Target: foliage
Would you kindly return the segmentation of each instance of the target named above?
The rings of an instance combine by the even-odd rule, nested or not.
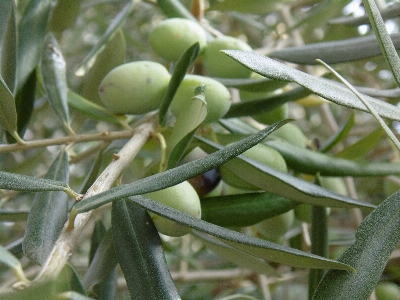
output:
[[[379,2],[379,9],[373,0],[356,1],[178,0],[108,0],[104,1],[72,0],[68,1],[0,0],[0,230],[0,299],[97,299],[344,299],[368,299],[379,282],[379,294],[387,281],[396,283],[400,280],[394,254],[399,241],[400,157],[396,138],[400,113],[397,101],[399,94],[399,62],[398,3]],[[161,204],[175,201],[154,201],[145,195],[155,192],[168,197],[167,188],[189,181],[200,196],[202,214],[186,214],[185,201],[181,201],[174,208]],[[136,61],[154,62],[166,72],[163,76],[154,71],[149,78],[140,68],[116,75],[100,84],[109,72],[122,64]],[[279,157],[285,168],[241,154],[260,143]],[[262,115],[283,106],[289,118],[272,124],[259,123]],[[159,234],[157,227],[172,224],[188,235],[179,238]],[[156,79],[163,79],[163,85],[148,108],[140,96],[147,98]],[[299,216],[293,221],[294,209],[299,204],[311,213],[308,224]],[[222,44],[229,49],[206,48],[216,37],[234,42]],[[174,18],[171,26],[159,26],[150,43],[149,34],[162,20]],[[224,176],[230,176],[232,187],[221,180],[219,169],[223,164]],[[105,104],[101,92],[112,87],[114,91]],[[194,33],[179,36],[179,45],[173,46],[183,28],[190,28]],[[365,16],[357,17],[348,14],[363,7]],[[190,91],[180,92],[192,77]],[[240,93],[252,96],[241,103]],[[396,28],[389,33],[385,24]],[[119,111],[110,111],[116,103]],[[212,73],[225,78],[214,78]]]

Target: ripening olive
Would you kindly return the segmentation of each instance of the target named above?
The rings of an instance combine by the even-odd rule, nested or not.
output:
[[[186,181],[168,188],[145,194],[143,195],[151,199],[197,218],[201,218],[201,211],[200,200],[194,188]],[[150,213],[150,215],[158,231],[161,233],[169,236],[178,237],[188,234],[191,230],[190,228],[171,220],[169,220],[158,215]]]
[[[204,29],[197,23],[191,20],[180,18],[171,18],[160,22],[152,29],[149,35],[149,39],[151,46],[156,53],[162,57],[170,61],[177,61],[186,50],[195,43],[199,41],[200,49],[204,48],[207,42],[207,37]]]
[[[165,67],[158,63],[147,61],[138,61],[124,64],[117,67],[110,71],[103,79],[99,87],[99,96],[106,107],[114,113],[121,114],[142,114],[157,109],[159,106],[170,79],[170,75]]]
[[[282,172],[287,172],[287,168],[286,163],[284,159],[280,153],[276,150],[262,144],[258,144],[243,153],[244,156],[250,158],[268,166],[272,167]],[[259,188],[246,182],[238,177],[236,174],[227,169],[225,165],[222,165],[220,168],[222,180],[228,184],[241,189],[255,190],[259,190]]]
[[[241,40],[233,37],[227,36],[216,37],[216,38],[208,43],[203,52],[203,64],[208,74],[213,77],[228,78],[245,78],[249,77],[252,71],[239,63],[225,54],[219,51],[222,50],[237,50],[252,51],[252,48],[248,44]]]
[[[398,285],[392,282],[382,282],[378,283],[375,289],[375,292],[377,300],[399,300],[400,298],[400,289]]]
[[[170,107],[173,114],[177,117],[181,112],[185,112],[187,106],[190,100],[194,95],[194,91],[197,86],[204,84],[206,88],[205,91],[205,99],[207,103],[207,115],[204,121],[205,124],[216,121],[225,115],[229,109],[231,104],[230,100],[231,96],[227,88],[219,82],[211,78],[197,75],[186,75],[178,88]]]

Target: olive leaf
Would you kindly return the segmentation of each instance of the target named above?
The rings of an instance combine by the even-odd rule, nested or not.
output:
[[[21,265],[20,261],[13,255],[2,246],[0,244],[0,263],[6,264],[8,267],[12,268],[15,274],[18,278],[19,280],[28,281],[28,279],[26,278]]]
[[[380,55],[382,54],[378,41],[374,35],[365,36],[342,40],[316,43],[293,47],[289,47],[272,52],[267,55],[270,57],[275,58],[290,62],[301,64],[313,65],[317,64],[316,59],[320,59],[329,64],[348,62],[364,59]],[[400,34],[396,33],[390,35],[396,49],[400,49]],[[362,52],[358,50],[363,49]]]
[[[264,56],[256,53],[237,50],[222,50],[226,54],[255,72],[266,77],[274,79],[297,83],[312,91],[314,93],[324,98],[337,104],[363,111],[369,112],[368,110],[355,94],[347,88],[333,81],[307,74]],[[400,108],[369,96],[362,95],[378,113],[382,117],[394,120],[400,121]]]
[[[180,298],[168,268],[161,241],[155,226],[148,213],[143,209],[124,199],[113,202],[112,217],[112,227],[113,239],[115,246],[115,251],[119,262],[126,279],[129,291],[132,299],[169,299],[174,300]]]
[[[113,20],[108,27],[97,43],[96,43],[77,68],[75,73],[78,75],[83,75],[86,71],[92,58],[96,56],[102,49],[109,39],[112,38],[125,22],[131,11],[134,1],[123,1],[127,3],[125,5]]]
[[[339,257],[338,261],[348,264],[356,269],[357,273],[328,271],[319,284],[317,289],[312,299],[316,300],[321,299],[352,299],[356,300],[367,299],[371,294],[374,287],[381,277],[381,275],[392,252],[398,244],[400,236],[400,221],[399,214],[400,192],[397,192],[381,203],[372,213],[367,216],[358,228],[356,234],[356,242]]]
[[[29,1],[28,5],[23,14],[19,23],[18,30],[18,42],[17,65],[17,91],[23,86],[33,70],[37,67],[44,44],[43,44],[49,19],[53,6],[53,0],[44,0],[42,1]]]
[[[346,138],[350,131],[353,127],[355,124],[355,115],[353,112],[350,117],[346,123],[333,135],[318,149],[320,152],[325,153],[329,151],[336,145],[345,138]]]
[[[224,227],[244,227],[253,225],[264,220],[286,212],[292,209],[299,204],[297,201],[290,200],[268,192],[250,192],[242,194],[230,195],[204,198],[201,200],[202,216],[202,220]]]
[[[43,81],[43,86],[51,106],[55,112],[62,121],[68,132],[72,132],[69,122],[68,97],[68,89],[66,75],[66,63],[60,49],[57,40],[52,33],[47,34],[44,42],[45,46],[41,60],[41,74]]]
[[[313,175],[319,173],[323,176],[351,176],[358,177],[379,176],[383,176],[395,174],[399,174],[400,170],[400,163],[360,163],[347,159],[334,157],[307,149],[296,146],[281,139],[269,140],[262,143],[277,150],[284,158],[288,167],[300,172]],[[255,128],[244,122],[239,120],[220,120],[219,122],[230,131],[237,134],[251,134],[257,131]]]
[[[6,83],[0,75],[0,125],[12,135],[16,137],[18,136],[17,129],[17,116],[15,102],[14,98]]]
[[[37,193],[34,199],[29,213],[24,237],[23,246],[24,254],[30,259],[40,265],[46,260],[52,249],[54,244],[58,237],[67,219],[68,207],[68,195],[61,191],[48,191]],[[49,169],[45,177],[47,179],[55,180],[64,182],[68,182],[69,175],[68,162],[68,156],[65,151],[61,151]]]
[[[159,108],[159,123],[161,126],[165,126],[167,112],[170,105],[178,88],[186,74],[189,69],[194,62],[197,58],[200,52],[200,46],[198,42],[195,43],[185,51],[176,63],[170,81],[162,99],[161,104]]]
[[[324,258],[299,250],[283,246],[263,240],[212,224],[196,218],[172,208],[152,200],[143,196],[133,196],[126,198],[145,209],[168,219],[178,222],[194,229],[216,237],[225,243],[235,248],[251,255],[271,261],[288,265],[295,267],[324,269],[329,268],[351,271],[354,271],[344,264],[339,264],[335,261],[330,259]]]
[[[259,78],[213,78],[221,83],[227,87],[231,87],[236,88],[240,90],[252,92],[268,92],[273,91],[287,85],[287,82],[265,78],[257,79]]]

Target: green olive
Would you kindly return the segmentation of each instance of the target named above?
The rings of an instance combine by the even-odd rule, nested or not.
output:
[[[152,29],[149,35],[149,40],[152,48],[157,54],[169,61],[177,61],[186,50],[195,43],[199,41],[200,49],[204,48],[207,42],[207,37],[204,29],[197,23],[188,19],[178,18],[172,18],[160,22]]]
[[[294,222],[294,211],[290,209],[290,211],[274,217],[265,220],[255,225],[256,230],[260,233],[262,237],[270,241],[275,242],[282,242],[282,238],[286,232],[290,229]]]
[[[186,75],[178,88],[170,107],[172,112],[176,117],[183,111],[184,113],[190,100],[194,95],[194,91],[196,87],[202,84],[206,85],[205,95],[205,99],[207,103],[207,115],[204,121],[205,124],[216,121],[225,115],[229,109],[231,104],[230,100],[231,96],[227,88],[219,82],[211,78],[197,75]]]
[[[102,101],[107,108],[114,113],[119,114],[143,114],[158,108],[170,80],[170,75],[166,68],[160,64],[149,61],[137,61],[120,65],[109,72],[104,78],[100,84],[99,89],[99,95]]]
[[[306,148],[308,143],[308,140],[300,128],[296,125],[292,123],[288,123],[286,124],[270,134],[269,137],[274,137],[282,139],[297,147]]]
[[[237,50],[252,51],[252,48],[248,44],[241,40],[233,37],[227,36],[222,36],[216,38],[208,43],[204,50],[202,57],[203,57],[203,64],[208,74],[213,77],[228,78],[245,78],[249,77],[252,71],[234,60],[223,53],[219,50]]]
[[[375,289],[375,292],[377,300],[399,300],[400,298],[400,289],[398,285],[392,282],[382,282],[378,283]]]
[[[201,218],[201,211],[200,200],[194,188],[186,181],[185,181],[177,185],[161,190],[143,195],[151,199],[197,218]],[[175,237],[179,237],[188,234],[191,230],[190,228],[174,221],[167,219],[155,214],[151,213],[150,214],[157,229],[162,234]]]
[[[243,153],[243,155],[247,157],[255,160],[261,163],[274,168],[282,172],[287,172],[287,168],[286,163],[284,159],[280,153],[274,149],[269,147],[262,144],[258,144]],[[248,183],[239,178],[236,174],[227,169],[223,164],[220,168],[222,180],[229,185],[242,189],[253,190],[259,190],[259,188]]]

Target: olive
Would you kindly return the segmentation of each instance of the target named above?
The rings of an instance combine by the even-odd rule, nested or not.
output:
[[[145,194],[143,195],[153,200],[173,208],[197,218],[201,218],[201,209],[199,196],[189,182],[186,181],[168,188]],[[191,230],[191,228],[174,221],[162,217],[151,212],[150,215],[158,231],[163,234],[174,237],[179,237],[188,234]]]
[[[283,237],[288,230],[290,229],[294,222],[294,212],[295,211],[291,210],[287,212],[260,222],[255,225],[256,230],[260,233],[262,237],[270,241],[282,243]]]
[[[248,44],[241,40],[233,37],[227,36],[220,36],[209,42],[205,48],[202,55],[203,59],[203,64],[208,74],[213,77],[230,78],[245,78],[249,77],[252,71],[221,52],[221,50],[237,50],[252,51],[252,48]]]
[[[191,46],[195,43],[199,41],[200,49],[204,48],[207,42],[207,37],[205,32],[201,25],[191,20],[180,18],[171,18],[160,22],[149,32],[149,40],[152,48],[157,54],[169,61],[177,61],[182,54]]]
[[[399,300],[400,298],[400,289],[398,285],[392,282],[382,282],[378,283],[375,289],[375,292],[377,300]]]
[[[112,69],[104,78],[100,84],[99,89],[99,94],[100,98],[106,107],[115,114],[143,114],[158,108],[170,80],[170,75],[165,67],[158,63],[147,61],[138,61],[124,64]]]
[[[293,145],[298,146],[296,147],[306,148],[308,143],[308,140],[300,128],[295,124],[291,123],[286,124],[270,134],[269,137],[275,137],[283,139],[283,140],[288,142]]]

